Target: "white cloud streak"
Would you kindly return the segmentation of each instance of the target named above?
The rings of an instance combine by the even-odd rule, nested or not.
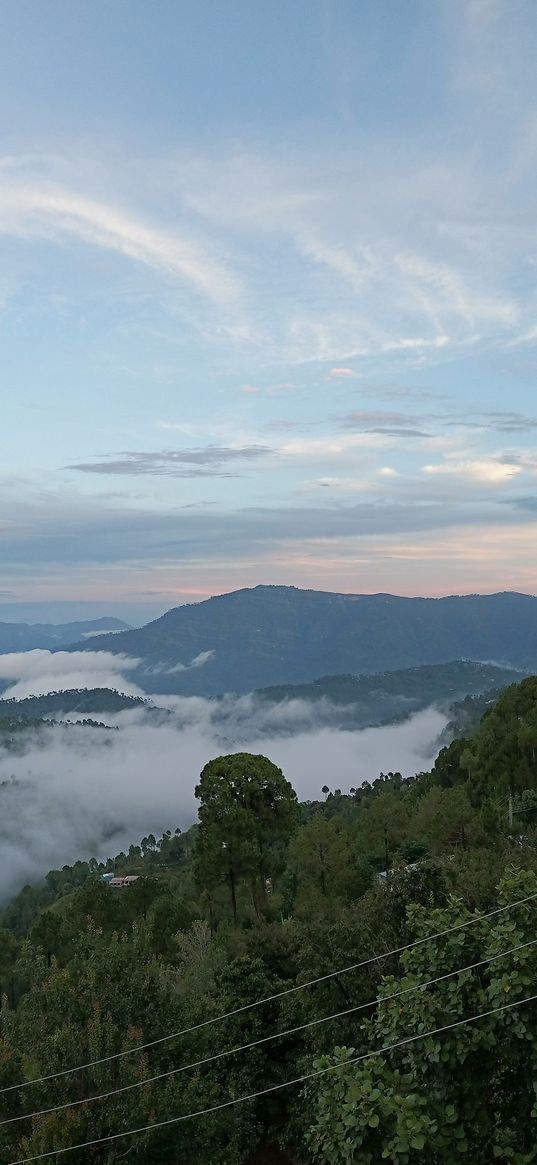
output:
[[[163,274],[185,280],[221,307],[235,306],[242,294],[238,279],[224,266],[209,256],[204,249],[178,233],[150,226],[128,210],[93,199],[74,190],[64,189],[48,183],[42,185],[12,177],[4,166],[0,191],[0,232],[26,239],[65,240],[70,237],[92,246],[108,250],[145,265]]]
[[[50,159],[5,160],[0,172],[0,231],[11,236],[68,244],[75,240],[116,253],[198,290],[221,314],[208,330],[214,343],[247,345],[277,363],[330,362],[329,379],[355,379],[358,373],[348,365],[354,358],[387,358],[418,362],[443,359],[458,346],[530,342],[534,322],[523,296],[513,290],[513,274],[533,250],[534,223],[526,222],[515,231],[517,184],[512,191],[512,222],[505,217],[504,192],[495,175],[477,167],[470,143],[454,157],[432,142],[424,146],[380,151],[367,142],[356,143],[352,155],[333,144],[292,154],[284,149],[251,151],[239,147],[180,155],[175,166],[161,159],[160,187],[168,206],[172,199],[179,225],[170,229],[169,218],[154,201],[150,223],[121,196],[96,197],[82,187],[75,163],[59,165]],[[121,175],[107,174],[107,191],[121,188]]]

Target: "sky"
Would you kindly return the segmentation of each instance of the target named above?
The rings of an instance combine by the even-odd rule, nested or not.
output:
[[[537,7],[530,0],[190,0],[1,0],[0,323],[1,334],[0,619],[57,620],[110,613],[138,623],[182,602],[262,582],[337,591],[436,595],[513,589],[537,593],[537,300],[536,109]]]

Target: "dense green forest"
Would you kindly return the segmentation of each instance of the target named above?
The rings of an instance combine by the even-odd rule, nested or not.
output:
[[[537,938],[537,677],[507,688],[480,720],[441,751],[432,770],[409,780],[390,772],[349,791],[337,788],[337,774],[328,774],[319,801],[300,805],[286,776],[267,758],[238,753],[208,762],[199,779],[200,823],[184,834],[172,827],[159,839],[150,835],[106,863],[81,861],[48,874],[43,884],[25,889],[2,910],[0,938],[0,1164],[30,1160],[164,1165],[232,1165],[275,1160],[276,1145],[292,1165],[452,1164],[470,1155],[475,1165],[524,1165],[537,1159]],[[110,873],[139,875],[131,885],[115,890],[102,879]]]

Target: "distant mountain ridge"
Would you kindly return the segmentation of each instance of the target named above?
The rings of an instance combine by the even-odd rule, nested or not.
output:
[[[123,632],[131,629],[128,624],[114,617],[102,617],[97,619],[72,622],[65,624],[36,624],[0,622],[0,654],[39,649],[57,650],[80,640],[84,642],[86,638],[93,639],[97,634],[101,639],[104,634]]]
[[[488,662],[529,672],[537,667],[537,597],[510,592],[437,598],[407,598],[387,594],[355,595],[302,590],[283,586],[260,586],[214,597],[199,603],[175,608],[144,627],[74,645],[81,650],[106,650],[140,658],[141,667],[131,674],[146,692],[192,695],[215,695],[227,692],[245,693],[271,685],[308,683],[323,675],[376,673],[464,659]]]

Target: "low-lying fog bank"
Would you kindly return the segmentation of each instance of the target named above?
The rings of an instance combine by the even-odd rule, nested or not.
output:
[[[173,701],[172,713],[163,723],[155,723],[144,710],[121,713],[110,719],[119,729],[112,732],[82,726],[50,727],[28,741],[21,755],[0,749],[0,899],[5,900],[25,883],[78,858],[104,857],[127,847],[152,831],[156,836],[166,828],[187,827],[196,819],[194,788],[201,769],[209,759],[224,752],[247,751],[266,754],[283,769],[301,799],[320,799],[323,785],[344,790],[377,777],[380,771],[401,771],[405,777],[430,766],[447,718],[433,707],[402,723],[354,732],[315,727],[292,736],[261,734],[253,723],[251,738],[245,738],[244,707],[238,717],[242,728],[239,741],[218,734],[211,722],[212,704],[200,699]]]
[[[364,780],[374,780],[381,771],[401,771],[405,777],[430,766],[447,718],[434,707],[418,713],[404,722],[356,731],[347,730],[344,710],[324,701],[291,700],[269,705],[253,696],[227,697],[222,701],[159,695],[155,702],[166,710],[161,713],[143,707],[108,715],[98,708],[83,715],[118,729],[113,731],[71,724],[51,726],[27,737],[20,752],[0,748],[0,900],[4,900],[27,882],[79,858],[106,857],[139,842],[142,836],[191,825],[197,814],[194,790],[201,769],[211,757],[236,750],[265,754],[281,767],[302,800],[321,798],[323,784],[346,791]],[[5,697],[21,698],[69,689],[112,688],[131,695],[141,694],[130,678],[138,661],[104,652],[70,653],[39,650],[0,657],[0,681]],[[76,720],[76,712],[66,718]]]

